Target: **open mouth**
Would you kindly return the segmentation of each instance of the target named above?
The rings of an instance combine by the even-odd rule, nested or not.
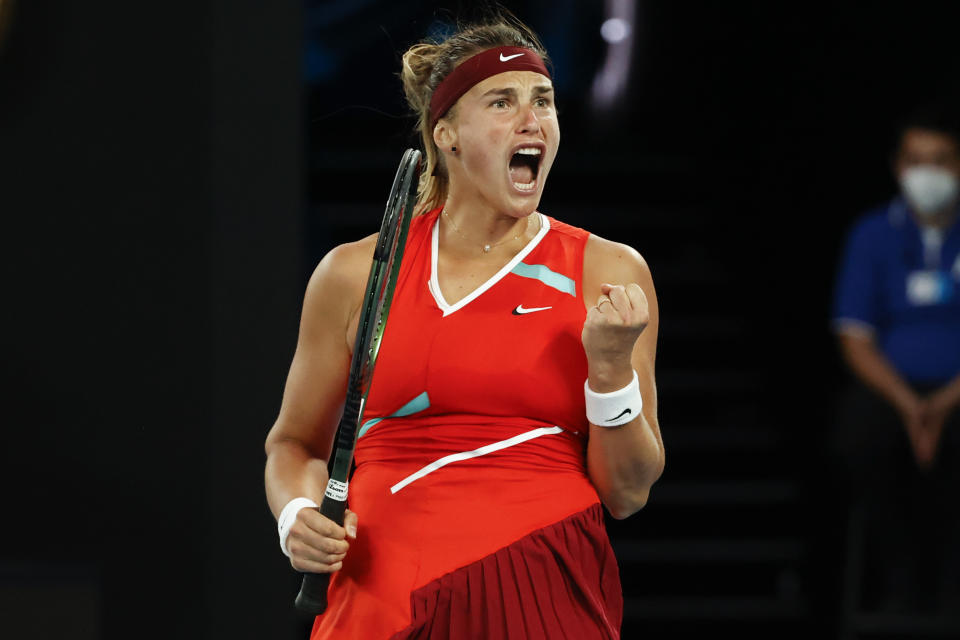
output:
[[[517,150],[512,156],[509,163],[509,171],[510,179],[514,187],[521,191],[533,191],[536,187],[539,168],[542,156],[542,149],[538,147],[524,147]]]

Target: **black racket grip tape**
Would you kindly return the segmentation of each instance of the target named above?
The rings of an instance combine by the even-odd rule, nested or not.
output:
[[[296,609],[302,613],[314,616],[322,614],[327,609],[327,592],[331,573],[324,574],[306,573],[303,578],[300,591],[295,600]],[[342,526],[344,521],[346,506],[346,501],[334,500],[325,495],[320,507],[320,513],[338,524]]]
[[[336,464],[336,453],[343,452],[339,455],[348,455],[352,461],[353,450],[356,442],[357,426],[357,421],[359,417],[363,396],[362,390],[355,388],[350,388],[345,399],[344,409],[341,420],[342,425],[338,429],[338,436],[336,444],[337,449],[334,453],[334,460]],[[347,478],[336,478],[343,481]]]

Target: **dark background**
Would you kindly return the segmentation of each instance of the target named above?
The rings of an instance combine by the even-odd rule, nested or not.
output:
[[[274,419],[295,340],[302,291],[312,267],[331,245],[374,232],[401,150],[417,143],[396,76],[403,49],[467,11],[468,3],[200,1],[163,3],[19,1],[0,53],[0,211],[4,225],[4,435],[1,450],[5,514],[0,547],[0,634],[6,637],[296,638],[305,632],[290,606],[298,581],[280,553],[262,489],[263,440]],[[897,121],[919,103],[957,93],[956,3],[744,2],[639,1],[629,89],[617,109],[598,114],[584,98],[604,55],[601,2],[507,2],[542,37],[554,57],[563,141],[541,209],[550,215],[635,246],[650,262],[661,303],[662,330],[658,372],[668,469],[645,511],[610,528],[618,543],[629,606],[623,637],[679,637],[662,615],[645,621],[643,596],[682,569],[633,570],[630,540],[678,539],[715,521],[740,519],[709,492],[746,468],[755,487],[786,479],[795,492],[772,507],[749,497],[745,528],[781,518],[798,549],[796,567],[777,574],[778,593],[802,604],[775,623],[824,638],[835,626],[843,554],[841,500],[824,471],[833,393],[844,377],[828,329],[832,277],[845,230],[858,214],[895,193],[888,166]],[[722,581],[696,597],[722,593],[750,570],[732,553]],[[751,534],[727,531],[713,538],[726,553]],[[741,437],[742,446],[706,458],[710,434],[724,446]],[[695,617],[706,629],[715,624],[701,600]]]

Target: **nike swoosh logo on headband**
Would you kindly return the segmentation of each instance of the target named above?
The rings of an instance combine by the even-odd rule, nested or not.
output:
[[[524,55],[524,53],[520,53],[511,55],[509,56],[505,56],[501,53],[500,52],[499,57],[499,58],[501,62],[505,62],[517,57]]]

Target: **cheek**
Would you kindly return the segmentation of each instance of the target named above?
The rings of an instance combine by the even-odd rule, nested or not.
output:
[[[559,125],[555,116],[542,121],[541,125],[545,130],[545,135],[548,147],[548,151],[551,155],[551,159],[556,155],[561,138]]]
[[[551,142],[548,142],[546,165],[548,169],[552,166],[558,152],[559,142],[559,131],[557,131]]]
[[[554,140],[559,142],[560,138],[560,129],[558,120],[556,115],[554,114],[547,119],[547,125]]]
[[[488,135],[464,136],[461,140],[463,151],[463,159],[464,167],[472,173],[488,175],[498,170],[501,160],[502,151],[494,143],[492,137],[488,131]]]

